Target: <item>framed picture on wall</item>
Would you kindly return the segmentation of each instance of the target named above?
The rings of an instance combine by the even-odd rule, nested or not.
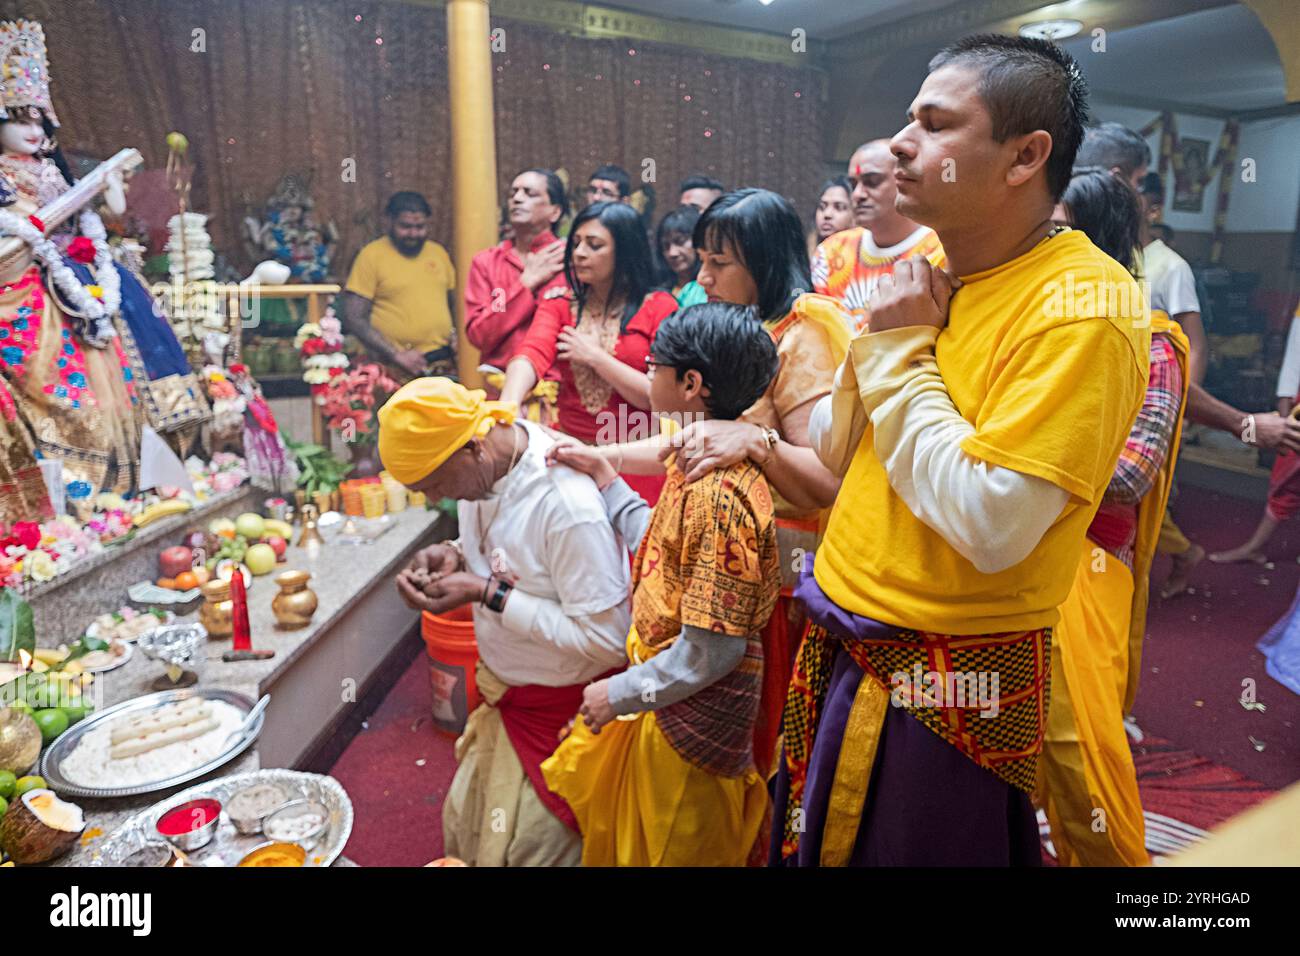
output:
[[[1176,178],[1173,209],[1177,211],[1199,213],[1203,209],[1204,189],[1202,181],[1209,164],[1209,155],[1210,143],[1206,140],[1187,138],[1180,138],[1178,151],[1181,159],[1181,176]]]

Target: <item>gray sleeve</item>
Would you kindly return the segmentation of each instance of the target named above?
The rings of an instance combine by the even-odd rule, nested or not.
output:
[[[622,715],[641,711],[658,709],[689,697],[729,674],[741,663],[748,642],[744,638],[686,626],[676,641],[665,651],[645,662],[630,668],[610,679],[608,689],[610,702],[616,714]]]
[[[623,538],[629,550],[634,552],[638,549],[649,522],[651,509],[644,499],[634,491],[619,476],[601,492],[611,524]]]

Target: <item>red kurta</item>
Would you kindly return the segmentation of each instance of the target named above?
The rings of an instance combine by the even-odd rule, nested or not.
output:
[[[543,294],[553,288],[566,286],[563,269],[540,288],[536,296],[519,281],[523,270],[522,258],[509,239],[481,252],[473,258],[466,283],[466,337],[480,351],[481,361],[505,371],[507,363],[519,351]],[[528,251],[535,252],[555,241],[556,237],[548,230],[537,236]]]
[[[527,358],[540,379],[553,369],[559,372],[557,407],[558,429],[588,444],[618,443],[648,436],[649,411],[640,409],[628,402],[614,388],[605,407],[593,415],[582,403],[569,361],[557,359],[557,342],[561,329],[575,325],[569,296],[558,296],[539,303],[528,332],[515,356]],[[677,301],[667,292],[656,291],[650,294],[617,339],[613,353],[620,362],[643,373],[654,336],[660,322],[678,309]],[[662,476],[624,476],[630,486],[652,504],[656,501],[664,480]]]

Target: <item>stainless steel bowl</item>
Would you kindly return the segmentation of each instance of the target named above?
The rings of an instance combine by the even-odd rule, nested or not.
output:
[[[154,843],[147,843],[121,861],[121,865],[125,867],[134,867],[157,868],[171,866],[176,858],[174,849],[170,844]]]
[[[259,783],[242,789],[232,794],[225,807],[227,816],[238,833],[245,835],[254,835],[262,832],[264,820],[281,807],[295,800],[295,796],[288,793],[285,789],[274,784]],[[239,816],[240,810],[240,796],[248,791],[269,787],[279,792],[282,798],[268,810],[258,815],[246,816]]]
[[[262,832],[270,840],[278,842],[296,843],[303,846],[309,846],[328,828],[330,816],[328,808],[318,801],[304,799],[293,801],[280,807],[264,818],[262,822]],[[309,829],[297,834],[285,830],[298,818],[310,814],[319,817],[319,823]]]
[[[205,847],[213,838],[220,823],[221,811],[221,802],[211,797],[200,797],[169,809],[159,816],[155,823],[155,828],[160,835],[174,846],[185,852],[191,852]],[[215,804],[215,811],[207,822],[200,826],[180,834],[167,834],[158,829],[158,825],[164,817],[193,810],[201,804]]]

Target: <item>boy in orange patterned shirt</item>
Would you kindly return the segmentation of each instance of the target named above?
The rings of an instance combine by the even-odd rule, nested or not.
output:
[[[753,742],[763,671],[761,631],[775,604],[781,581],[772,497],[760,468],[749,458],[688,484],[681,470],[672,466],[653,512],[621,482],[612,466],[585,446],[556,445],[551,457],[591,475],[601,487],[613,525],[637,551],[634,569],[633,626],[626,643],[631,668],[586,687],[579,725],[541,768],[549,787],[571,806],[583,837],[584,866],[745,865],[759,837],[768,806],[766,787],[754,764]],[[764,392],[778,364],[773,340],[749,308],[710,302],[678,312],[660,325],[651,351],[651,406],[658,415],[735,419]]]

